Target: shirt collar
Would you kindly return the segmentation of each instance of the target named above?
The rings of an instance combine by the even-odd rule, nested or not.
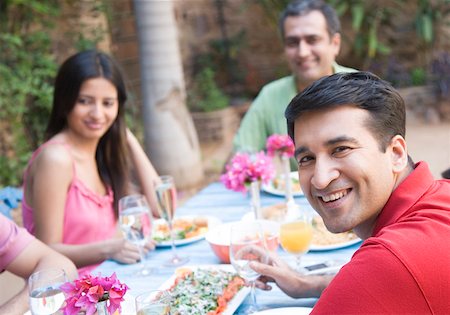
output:
[[[430,188],[434,181],[433,177],[426,162],[423,161],[416,164],[414,169],[402,183],[394,190],[380,214],[378,218],[372,235],[377,235],[382,228],[395,222],[407,212],[426,192]]]

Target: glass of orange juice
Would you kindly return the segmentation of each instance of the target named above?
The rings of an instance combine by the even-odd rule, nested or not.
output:
[[[281,245],[285,251],[296,256],[296,266],[298,271],[301,271],[300,263],[301,261],[301,256],[306,253],[309,249],[311,243],[312,237],[312,222],[311,217],[305,214],[297,218],[297,219],[282,223],[280,226],[280,233],[279,238]]]

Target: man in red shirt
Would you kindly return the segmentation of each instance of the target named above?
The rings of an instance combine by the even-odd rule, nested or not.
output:
[[[273,257],[270,265],[253,263],[252,267],[262,275],[259,287],[263,289],[271,289],[267,282],[274,281],[287,294],[294,297],[320,297],[311,314],[450,314],[450,181],[434,180],[425,161],[415,164],[408,155],[405,137],[405,108],[403,99],[390,84],[367,72],[337,74],[318,80],[293,99],[286,110],[288,131],[295,144],[295,157],[298,163],[300,184],[311,205],[321,216],[329,231],[336,233],[353,230],[364,242],[351,259],[335,276],[303,276],[292,270],[277,257]]]

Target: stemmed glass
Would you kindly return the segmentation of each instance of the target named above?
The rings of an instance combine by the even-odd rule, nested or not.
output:
[[[303,213],[293,220],[287,221],[280,225],[280,232],[279,236],[281,245],[285,251],[296,256],[296,269],[301,273],[303,273],[300,266],[301,262],[301,256],[306,253],[309,249],[311,243],[313,230],[312,227],[312,218],[308,213]]]
[[[139,295],[135,298],[135,302],[137,315],[170,315],[170,302],[171,296],[167,291],[157,290],[146,292]]]
[[[36,272],[31,275],[28,280],[29,289],[30,309],[32,315],[40,315],[61,314],[63,313],[58,311],[61,309],[65,301],[65,296],[60,287],[63,284],[68,281],[66,274],[63,269],[46,269]]]
[[[158,203],[158,212],[161,218],[166,220],[169,228],[172,254],[172,256],[169,260],[164,263],[167,266],[179,266],[189,261],[188,257],[181,257],[176,253],[175,240],[173,230],[173,219],[176,208],[176,200],[177,202],[176,190],[174,182],[173,177],[168,175],[164,175],[158,177],[157,181],[155,181],[155,187]]]
[[[147,202],[145,196],[137,194],[138,195],[131,195],[123,197],[119,200],[119,220],[120,226],[125,238],[132,243],[138,246],[139,250],[141,267],[137,274],[141,276],[146,276],[150,274],[152,270],[145,265],[145,245],[149,240],[151,236],[152,220],[152,216]]]
[[[251,222],[238,222],[231,225],[230,230],[230,245],[229,249],[230,253],[230,262],[241,277],[250,283],[250,303],[248,307],[244,312],[250,314],[257,311],[258,307],[256,302],[255,287],[255,281],[260,275],[249,266],[250,262],[255,261],[266,263],[268,262],[267,247],[266,240],[259,222],[256,220]]]

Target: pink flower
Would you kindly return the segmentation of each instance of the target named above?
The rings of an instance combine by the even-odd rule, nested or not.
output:
[[[273,157],[277,154],[280,154],[281,156],[288,157],[292,157],[294,154],[295,148],[293,142],[289,136],[288,135],[284,135],[274,134],[269,137],[266,142],[266,148],[269,156]]]
[[[225,187],[234,191],[246,192],[250,183],[254,181],[261,181],[265,183],[272,179],[275,173],[275,170],[270,158],[265,155],[264,152],[260,152],[252,156],[244,153],[237,153],[226,167],[226,172],[221,176],[221,180]]]
[[[93,315],[96,311],[96,304],[101,301],[109,301],[108,310],[112,315],[117,310],[121,311],[120,303],[125,300],[123,297],[128,289],[128,287],[117,279],[115,272],[109,277],[94,277],[91,275],[86,275],[81,278],[76,280],[72,283],[68,282],[62,285],[61,290],[66,294],[66,305],[64,308],[64,315],[76,315],[82,310],[86,312],[86,315]]]

